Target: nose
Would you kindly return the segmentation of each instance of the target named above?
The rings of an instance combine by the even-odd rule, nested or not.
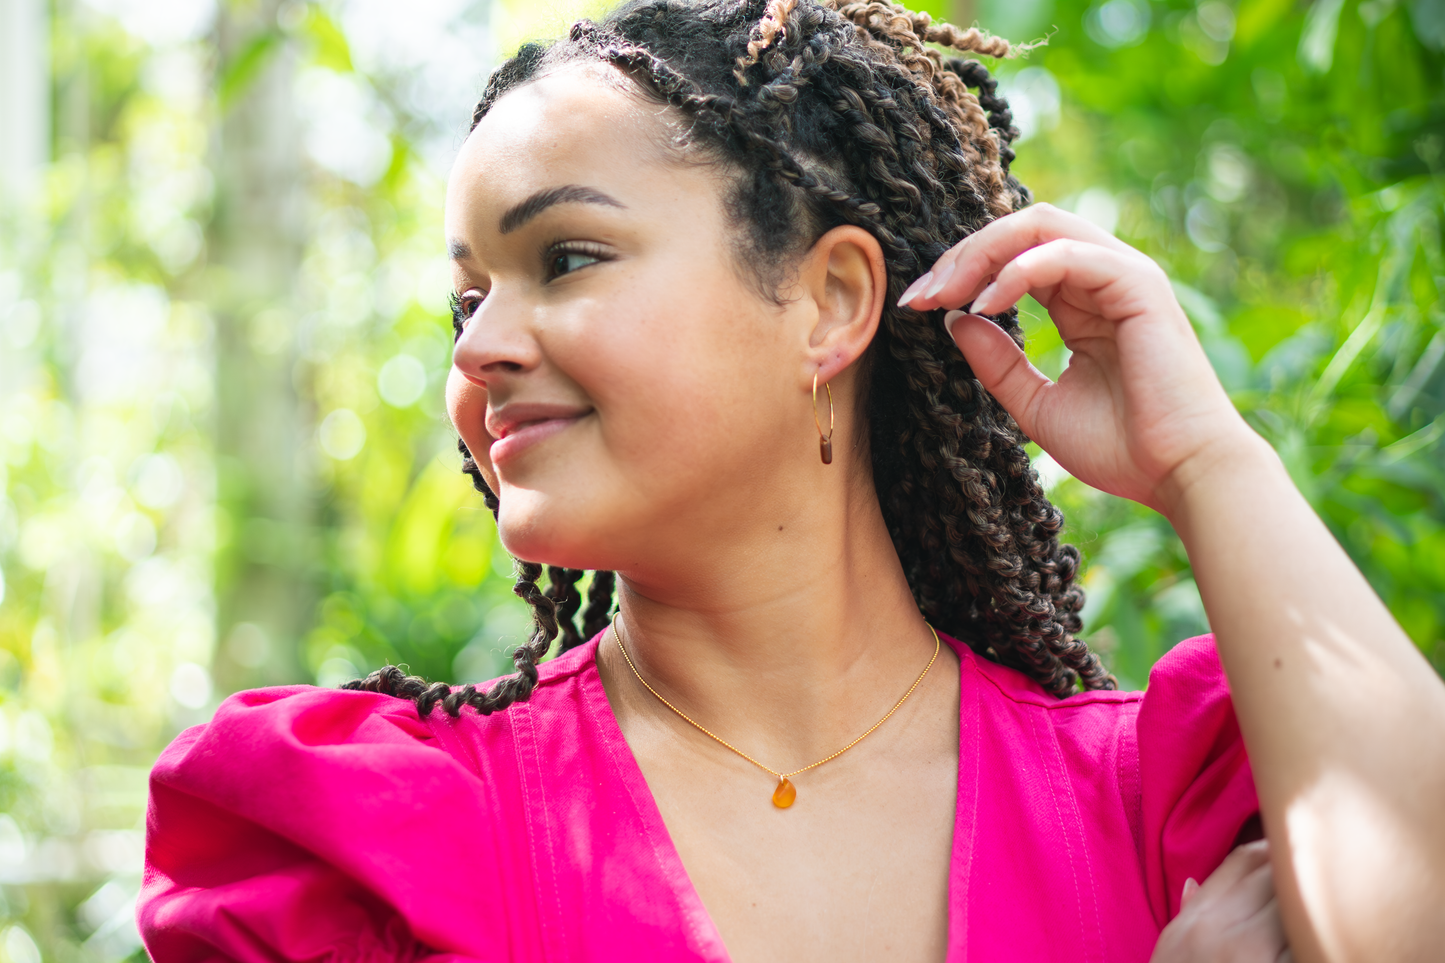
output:
[[[453,365],[461,373],[488,386],[505,376],[519,374],[536,368],[542,359],[540,347],[531,329],[530,314],[522,304],[507,299],[495,291],[484,299],[474,315],[466,324],[454,347]]]

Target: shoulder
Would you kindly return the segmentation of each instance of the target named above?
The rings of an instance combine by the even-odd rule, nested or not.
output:
[[[1252,781],[1248,780],[1248,762],[1227,679],[1212,634],[1181,642],[1154,665],[1137,720],[1137,746],[1147,790],[1150,776],[1166,794],[1180,793],[1203,778],[1228,782],[1245,776],[1252,796]]]
[[[959,646],[961,658],[970,664],[982,682],[986,697],[1022,705],[1029,705],[1056,712],[1096,708],[1102,711],[1136,711],[1143,705],[1167,706],[1178,702],[1193,703],[1204,697],[1213,701],[1228,700],[1228,684],[1211,634],[1181,641],[1157,661],[1151,671],[1148,689],[1141,691],[1097,690],[1075,693],[1061,699],[1048,693],[1036,682],[1017,670],[981,658],[963,646]]]
[[[350,750],[365,747],[372,756],[404,754],[420,749],[436,749],[434,729],[419,717],[412,702],[374,693],[322,689],[310,686],[288,686],[242,691],[224,700],[209,723],[183,731],[161,755],[153,771],[152,782],[167,783],[179,781],[196,790],[206,784],[221,789],[231,781],[230,774],[260,767],[277,776],[294,775],[296,770],[343,760]]]
[[[591,653],[580,650],[541,667],[532,699],[486,717],[467,707],[455,719],[438,707],[423,719],[411,701],[374,693],[294,686],[243,691],[225,700],[209,723],[185,731],[165,750],[152,773],[147,822],[146,884],[138,913],[148,941],[203,939],[210,946],[265,944],[279,949],[275,959],[320,959],[316,946],[345,947],[336,958],[398,959],[406,952],[355,953],[356,941],[391,946],[396,925],[431,946],[463,945],[478,931],[518,938],[534,932],[525,895],[534,889],[527,784],[545,763],[533,752],[524,766],[520,730],[555,732],[564,741],[580,725],[571,693],[584,685]],[[467,886],[455,886],[450,873],[431,871],[434,859],[468,866]]]
[[[1191,714],[1206,705],[1212,713],[1227,711],[1232,714],[1228,681],[1217,651],[1214,636],[1210,634],[1185,640],[1174,646],[1151,669],[1145,707],[1152,714]]]
[[[1215,755],[1232,753],[1242,746],[1227,683],[1212,636],[1203,636],[1179,642],[1154,665],[1146,691],[1093,690],[1058,699],[1019,671],[984,660],[965,649],[960,654],[977,676],[983,717],[991,727],[1012,734],[1021,745],[1037,745],[1037,736],[1048,732],[1048,740],[1077,765],[1105,770],[1096,763],[1112,758],[1116,767],[1132,770],[1140,763],[1173,761],[1165,767],[1182,779],[1191,768],[1196,772]]]
[[[1049,731],[1066,755],[1071,749],[1090,757],[1098,755],[1119,738],[1120,727],[1131,725],[1145,693],[1131,691],[1095,690],[1079,692],[1060,698],[1044,690],[1041,685],[1018,670],[989,661],[966,651],[963,656],[978,680],[977,687],[984,716],[992,725],[1018,731]]]
[[[209,723],[186,730],[163,752],[153,772],[153,782],[179,781],[212,785],[219,789],[237,780],[235,774],[262,768],[273,777],[302,777],[310,770],[343,783],[366,782],[368,773],[412,774],[428,771],[437,775],[459,767],[480,776],[479,763],[511,740],[515,710],[552,715],[568,713],[567,692],[591,664],[595,645],[588,645],[542,665],[532,698],[507,710],[484,716],[467,706],[454,718],[439,707],[423,718],[411,700],[377,693],[297,685],[241,691],[224,700]],[[237,789],[255,795],[256,783],[241,779]],[[498,751],[496,762],[505,762],[507,753]]]

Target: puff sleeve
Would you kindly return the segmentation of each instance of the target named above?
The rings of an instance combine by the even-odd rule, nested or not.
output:
[[[288,687],[239,693],[224,702],[211,723],[185,731],[168,747],[153,770],[147,818],[146,869],[137,917],[146,948],[156,963],[215,961],[345,960],[366,963],[425,960],[446,963],[515,958],[521,948],[510,944],[506,879],[464,869],[471,858],[487,867],[489,835],[502,828],[484,782],[443,749],[409,702],[367,693]],[[525,891],[527,879],[512,880]]]
[[[1228,684],[1211,635],[1180,642],[1155,665],[1137,717],[1142,856],[1151,908],[1160,927],[1179,913],[1182,886],[1190,876],[1202,882],[1238,843],[1257,837],[1259,807],[1247,753],[1234,712]]]

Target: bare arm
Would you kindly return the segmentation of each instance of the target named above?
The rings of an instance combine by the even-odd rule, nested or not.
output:
[[[1297,956],[1304,960],[1439,960],[1445,950],[1445,688],[1295,487],[1272,451],[1255,438],[1250,446],[1191,464],[1169,487],[1168,515],[1186,545],[1231,684],[1236,710],[1253,764],[1268,836],[1275,841],[1278,881]]]
[[[1282,911],[1294,953],[1300,961],[1439,960],[1445,939],[1445,688],[1290,481],[1272,450],[1240,419],[1217,381],[1161,270],[1143,255],[1079,219],[1042,205],[995,222],[952,249],[905,299],[914,308],[958,307],[977,297],[971,310],[998,314],[1029,292],[1048,309],[1073,355],[1057,383],[1047,381],[998,327],[978,315],[950,313],[951,332],[980,379],[1028,434],[1074,475],[1099,488],[1150,505],[1170,518],[1188,551],[1217,640],[1256,777]]]

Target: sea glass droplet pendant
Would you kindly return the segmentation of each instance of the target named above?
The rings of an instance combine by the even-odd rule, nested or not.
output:
[[[785,777],[780,777],[779,783],[772,797],[773,804],[778,808],[786,809],[792,806],[797,796],[795,786]]]

